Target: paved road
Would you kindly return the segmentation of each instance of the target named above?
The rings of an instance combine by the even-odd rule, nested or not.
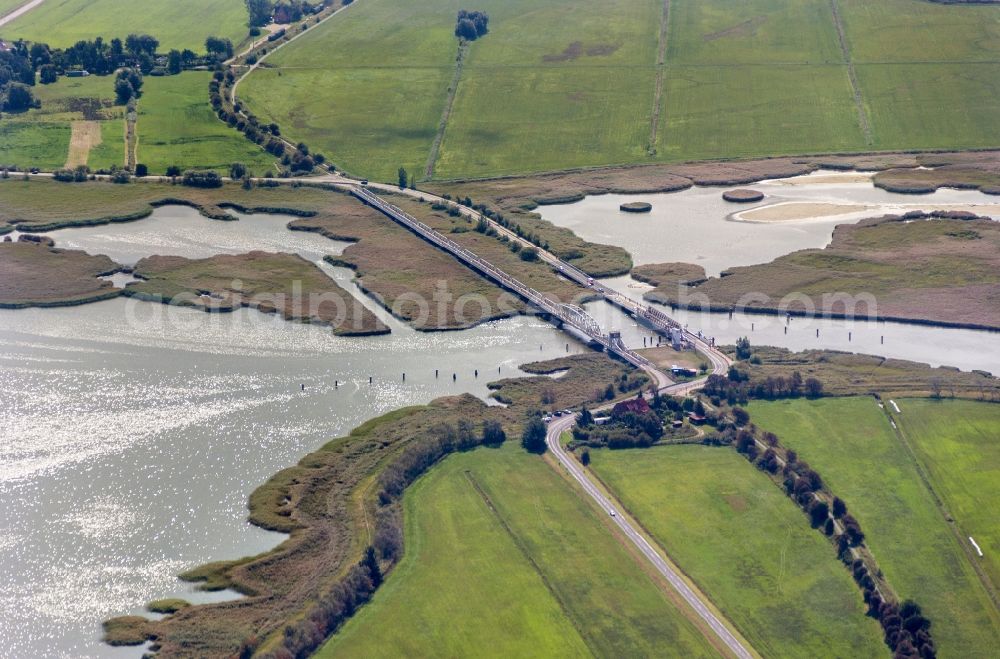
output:
[[[25,4],[24,4],[5,15],[0,18],[0,27],[4,26],[40,5],[45,1],[43,0],[32,0]]]
[[[364,186],[356,186],[351,189],[352,194],[434,245],[450,253],[458,259],[504,288],[514,292],[544,313],[561,320],[564,324],[572,326],[608,351],[614,353],[635,367],[645,370],[659,382],[668,380],[664,374],[646,359],[630,349],[619,340],[614,340],[603,334],[600,326],[581,309],[571,305],[565,305],[526,285],[473,252],[380,197]]]
[[[730,631],[726,626],[709,608],[704,601],[662,557],[620,512],[621,508],[617,502],[611,500],[594,484],[581,466],[563,448],[560,442],[560,435],[574,425],[576,415],[556,418],[548,426],[547,443],[549,448],[560,463],[595,502],[610,515],[614,511],[613,521],[628,539],[668,582],[718,637],[733,654],[743,659],[750,659],[754,656]]]

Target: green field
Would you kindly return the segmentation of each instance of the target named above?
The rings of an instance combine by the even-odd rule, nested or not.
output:
[[[549,0],[545,2],[504,0],[485,7],[491,18],[490,34],[473,44],[460,82],[435,173],[437,178],[493,175],[517,171],[534,171],[645,160],[653,98],[658,35],[662,2],[655,0]]]
[[[775,64],[739,66],[679,66],[669,70],[665,88],[666,106],[662,115],[658,152],[668,160],[712,159],[800,153],[822,150],[833,151],[859,151],[865,148],[852,98],[849,80],[842,66],[832,65],[807,66]]]
[[[0,0],[0,17],[5,15],[29,1],[30,0]]]
[[[943,499],[948,511],[955,519],[963,539],[971,535],[985,552],[982,558],[977,558],[995,586],[1000,588],[1000,531],[993,506],[1000,496],[1000,405],[968,401],[908,399],[898,402],[903,413],[896,417],[929,474],[933,487]]]
[[[486,0],[475,7],[491,15],[490,34],[470,47],[436,170],[438,177],[491,174],[632,161],[643,157],[648,137],[661,2],[657,0],[571,1]],[[261,69],[240,86],[241,94],[256,114],[278,121],[293,139],[302,139],[346,169],[391,180],[399,165],[422,172],[431,150],[454,70],[457,42],[453,34],[455,12],[464,5],[454,0],[435,0],[416,6],[394,0],[371,0],[359,3],[267,60],[281,71]]]
[[[918,148],[922,149],[971,148],[998,144],[993,136],[1000,134],[1000,79],[998,62],[974,63],[867,64],[858,66],[858,77],[866,100],[871,110],[872,126],[878,148]]]
[[[147,165],[151,174],[163,174],[168,166],[177,165],[183,169],[192,168],[227,170],[231,162],[243,162],[259,175],[273,165],[274,159],[257,146],[219,120],[207,102],[210,72],[187,72],[174,76],[146,78],[139,103],[137,161]]]
[[[865,616],[860,592],[835,556],[834,548],[809,526],[805,517],[769,479],[731,449],[699,446],[676,446],[645,450],[621,451],[591,451],[593,469],[675,560],[764,656],[787,657],[845,656],[880,656],[885,654],[877,623]]]
[[[1000,614],[995,610],[962,549],[918,475],[917,468],[893,432],[886,417],[870,397],[858,398],[752,403],[750,411],[756,424],[779,435],[783,444],[791,448],[820,473],[830,490],[845,500],[849,510],[858,518],[867,537],[867,542],[890,584],[901,598],[914,598],[933,622],[932,632],[941,657],[991,657],[1000,642]]]
[[[932,3],[925,0],[837,0],[840,6],[852,55],[857,63],[984,62],[996,62],[1000,57],[1000,8],[983,5],[949,5]]]
[[[715,652],[663,594],[606,528],[600,515],[584,502],[546,463],[510,444],[501,450],[482,449],[450,457],[414,485],[405,495],[406,555],[373,599],[318,653],[317,657],[480,656],[716,656]]]
[[[663,3],[657,0],[544,0],[485,0],[476,6],[490,14],[490,34],[470,45],[434,170],[437,179],[526,173],[611,164],[913,148],[930,149],[996,146],[1000,127],[1000,68],[996,67],[1000,40],[1000,6],[944,6],[922,0],[836,0],[850,60],[856,64],[860,103],[871,125],[871,144],[863,132],[831,2],[815,0],[674,0],[670,5],[663,89],[653,156],[647,153],[656,83],[659,25]],[[397,0],[365,0],[281,51],[241,86],[241,94],[257,114],[280,123],[289,137],[304,140],[349,171],[391,181],[398,166],[423,173],[448,96],[457,43],[451,33],[455,10],[465,6],[455,0],[434,0],[417,6]]]
[[[121,165],[124,160],[124,107],[113,105],[113,77],[90,76],[86,78],[62,78],[50,85],[36,85],[32,91],[42,104],[40,108],[17,114],[5,114],[0,123],[0,163],[40,168],[49,170],[61,167],[66,163],[69,152],[72,122],[84,120],[100,121],[101,127],[102,143],[91,150],[87,163],[92,169],[107,168],[114,164]]]
[[[0,29],[0,37],[11,40],[20,38],[47,43],[55,47],[68,47],[80,40],[91,40],[99,36],[108,41],[113,38],[123,38],[132,33],[152,34],[161,42],[161,51],[188,48],[197,52],[204,52],[205,37],[212,35],[228,38],[238,44],[247,33],[247,14],[243,0],[124,0],[47,0],[40,5]],[[14,0],[13,5],[22,4],[22,0]],[[1,4],[0,13],[5,13]]]

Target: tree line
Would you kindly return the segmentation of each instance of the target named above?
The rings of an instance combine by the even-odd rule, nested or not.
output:
[[[763,431],[752,424],[748,412],[735,406],[728,411],[732,422],[720,435],[721,441],[732,445],[752,463],[781,482],[784,491],[806,514],[812,527],[830,538],[836,548],[838,557],[850,571],[854,580],[862,592],[868,615],[880,622],[886,644],[898,659],[933,659],[936,655],[936,648],[930,631],[932,622],[922,614],[920,606],[908,599],[901,604],[892,599],[891,594],[881,591],[872,569],[881,577],[880,571],[854,555],[853,549],[864,547],[865,535],[858,520],[849,513],[846,503],[827,489],[821,476],[792,450],[783,448],[775,433]]]
[[[310,15],[317,13],[331,4],[330,0],[324,0],[320,2],[309,2],[305,0],[284,0],[277,2],[273,0],[244,0],[248,13],[248,24],[252,29],[256,28],[259,35],[259,29],[273,22],[278,23],[288,23],[298,21]]]
[[[462,419],[456,424],[446,422],[436,425],[424,436],[413,439],[378,477],[379,491],[372,544],[366,548],[361,560],[352,566],[345,577],[315,602],[304,616],[286,626],[279,647],[267,653],[255,654],[261,642],[256,637],[248,638],[241,646],[239,656],[244,659],[254,656],[264,659],[295,659],[309,656],[371,597],[383,581],[384,575],[397,564],[403,553],[403,525],[401,500],[405,489],[430,468],[451,453],[470,450],[479,446],[499,447],[506,439],[506,433],[498,421],[490,419],[478,426],[467,419]]]

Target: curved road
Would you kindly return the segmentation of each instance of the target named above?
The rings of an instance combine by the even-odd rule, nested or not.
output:
[[[586,472],[563,448],[560,442],[560,436],[574,425],[576,414],[553,419],[547,429],[546,444],[558,461],[589,496],[612,517],[625,536],[667,581],[712,631],[732,654],[741,659],[751,659],[755,656],[709,607],[704,596],[695,591],[626,518],[618,512],[622,507],[595,485]],[[566,277],[592,289],[601,294],[604,299],[640,319],[652,320],[657,329],[679,325],[664,314],[621,293],[607,289],[573,266],[563,261],[549,251],[538,248],[540,258]],[[683,383],[673,383],[658,369],[650,364],[643,368],[653,377],[659,391],[674,395],[687,394],[704,386],[706,377]],[[712,363],[712,373],[725,374],[732,360],[700,336],[684,330],[686,336]],[[391,206],[361,186],[354,194],[370,203]],[[399,190],[386,185],[374,184],[367,187],[439,199],[435,195],[407,190]],[[498,231],[512,240],[526,242],[509,230],[488,218],[484,218]],[[336,183],[357,186],[358,182],[335,175],[326,179]],[[476,219],[483,217],[473,209],[458,205],[463,214]]]

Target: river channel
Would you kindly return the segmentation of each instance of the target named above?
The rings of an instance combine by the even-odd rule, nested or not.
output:
[[[486,399],[488,380],[518,375],[518,364],[586,349],[539,318],[517,317],[459,332],[419,333],[394,319],[358,292],[347,269],[326,270],[373,309],[393,332],[385,336],[344,338],[322,327],[290,323],[249,309],[222,315],[122,298],[84,306],[52,309],[0,310],[0,554],[0,657],[137,657],[141,650],[111,648],[100,644],[100,622],[107,617],[139,612],[149,600],[177,595],[196,602],[232,594],[203,595],[175,578],[178,573],[204,562],[252,554],[274,546],[284,537],[246,524],[247,495],[270,476],[327,441],[380,414],[448,394],[468,392]],[[315,234],[287,231],[288,217],[253,215],[232,223],[207,220],[188,208],[159,208],[152,218],[128,224],[51,232],[59,245],[107,254],[126,265],[153,252],[196,257],[258,249],[293,251],[315,261],[346,246]]]
[[[204,562],[256,553],[274,546],[284,537],[246,524],[246,498],[255,487],[321,444],[382,413],[447,394],[468,392],[486,399],[490,379],[518,375],[517,364],[586,350],[583,346],[539,319],[520,316],[459,332],[419,333],[396,320],[359,292],[351,271],[322,264],[324,270],[373,310],[393,332],[375,337],[336,337],[323,327],[292,323],[247,309],[220,315],[122,298],[78,307],[0,311],[0,602],[0,657],[137,657],[142,651],[110,648],[99,643],[101,619],[140,611],[148,600],[179,595],[193,601],[234,596],[230,593],[202,594],[175,579],[178,573]],[[712,273],[731,266],[766,261],[792,250],[825,245],[836,221],[735,222],[718,189],[695,189],[675,194],[634,197],[653,202],[653,215],[617,217],[621,196],[592,197],[578,204],[543,208],[545,217],[590,239],[620,244],[632,251],[638,263],[679,260],[699,262]],[[288,216],[250,215],[233,222],[209,221],[187,207],[163,207],[147,219],[131,223],[50,232],[58,246],[105,254],[127,266],[152,253],[197,258],[257,249],[296,252],[314,263],[347,247],[317,234],[287,231]],[[783,318],[684,313],[679,319],[724,343],[746,334],[755,342],[800,347],[831,347],[1000,372],[1000,334],[883,323],[861,328],[836,321],[794,319],[785,334]],[[869,204],[882,194],[865,183],[792,185],[762,182],[771,202],[800,198]],[[603,302],[587,307],[606,328],[622,328],[629,344],[640,348],[647,332]],[[605,283],[639,297],[644,289],[626,276]],[[976,203],[978,198],[947,190],[934,203]]]
[[[631,253],[636,264],[680,261],[699,264],[713,277],[728,268],[763,263],[796,250],[823,247],[829,244],[835,225],[864,218],[919,209],[962,209],[1000,219],[1000,199],[977,191],[942,189],[933,194],[916,196],[891,193],[873,186],[867,175],[824,171],[805,176],[761,182],[748,187],[765,193],[764,201],[740,205],[722,200],[722,187],[695,187],[680,192],[644,195],[599,195],[570,204],[539,207],[544,219],[572,230],[586,240],[621,246]],[[819,348],[863,353],[956,367],[964,370],[981,369],[1000,374],[1000,333],[946,328],[903,323],[797,318],[787,323],[783,317],[755,314],[727,314],[681,311],[673,314],[679,321],[724,345],[746,335],[754,344],[783,346],[793,350]],[[621,330],[628,344],[639,347],[650,333],[610,306],[602,302],[586,305],[589,312],[606,328]],[[603,280],[601,284],[639,299],[651,287],[626,276]],[[648,215],[620,212],[620,203],[645,200],[654,206]],[[754,216],[787,218],[767,221],[747,221]]]

